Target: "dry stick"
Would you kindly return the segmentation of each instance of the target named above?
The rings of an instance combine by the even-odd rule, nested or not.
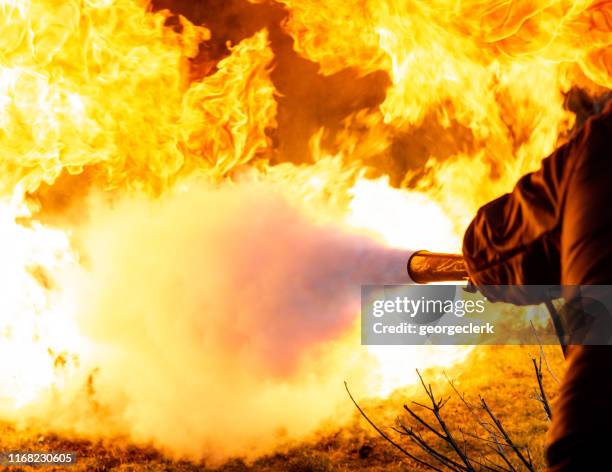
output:
[[[404,454],[416,462],[438,472],[444,472],[444,471],[429,463],[415,456],[406,450],[400,445],[394,441],[372,422],[355,400],[352,395],[349,389],[346,380],[345,383],[345,388],[351,400],[360,413],[364,418],[378,433],[381,436],[387,441]]]
[[[447,441],[447,437],[438,431],[432,426],[418,415],[406,405],[402,406],[411,416],[441,439],[445,441]]]
[[[398,433],[407,436],[427,453],[433,456],[450,468],[454,467],[458,470],[463,471],[467,470],[466,466],[460,464],[436,450],[425,441],[420,434],[414,432],[412,428],[408,428],[400,422],[398,422],[399,426],[404,430],[402,431],[392,427],[392,429]],[[509,471],[494,464],[495,468],[473,458],[469,460],[479,465],[492,472],[509,472]],[[464,447],[464,453],[467,457],[467,449]],[[445,436],[441,437],[448,443],[448,441]]]
[[[483,465],[489,470],[497,472],[511,472],[511,469],[507,469],[494,462],[490,459],[486,457],[484,457],[480,452],[481,459],[485,462],[491,463],[491,467],[485,464],[478,463],[482,465]]]
[[[514,466],[506,456],[503,451],[503,449],[501,450],[498,448],[500,447],[499,443],[497,443],[497,447],[490,446],[490,448],[507,464],[510,469],[511,472],[516,472],[516,468]]]
[[[531,328],[538,343],[540,352],[540,356],[543,357],[547,370],[556,383],[559,384],[560,382],[558,378],[550,366],[547,356],[540,338],[534,326],[532,321],[530,321]]]
[[[403,431],[393,428],[391,428],[399,434],[408,436],[412,441],[428,454],[436,459],[444,465],[456,471],[467,471],[466,467],[441,453],[428,444],[424,439],[410,428],[407,428],[404,424],[400,423],[399,424]]]
[[[497,440],[493,440],[485,438],[469,432],[467,431],[463,431],[461,428],[460,431],[464,434],[477,440],[482,442],[494,445],[498,445],[499,441]]]
[[[527,468],[530,472],[535,472],[531,459],[529,450],[527,447],[527,451],[529,458],[529,460],[522,454],[518,446],[513,442],[508,434],[505,430],[501,422],[493,413],[490,409],[483,397],[480,397],[482,407],[487,413],[495,425],[502,435],[506,443],[510,446],[517,456],[523,463]]]
[[[496,472],[510,472],[510,469],[505,468],[497,464],[490,459],[489,459],[485,457],[483,459],[487,462],[491,464],[491,466],[495,471]]]
[[[465,437],[465,435],[461,429],[462,428],[459,428],[460,434],[461,432],[462,438],[463,450],[464,454],[468,455],[467,445],[467,441]],[[482,454],[481,457],[482,459]]]
[[[427,408],[433,413],[446,436],[448,442],[462,460],[469,471],[475,471],[469,459],[458,446],[446,424],[440,414],[440,410],[449,399],[436,401],[431,385],[427,387],[418,369],[416,369],[417,375],[418,375],[422,385],[428,396],[432,404],[433,408]]]
[[[447,381],[455,393],[460,399],[466,407],[472,416],[490,436],[493,440],[489,442],[495,443],[496,447],[490,446],[493,451],[502,458],[505,463],[509,466],[511,472],[516,472],[516,468],[514,466],[505,455],[504,445],[501,444],[498,437],[498,434],[494,431],[489,423],[481,419],[479,415],[474,410],[476,408],[465,399],[465,395],[460,393],[453,382],[445,372],[445,376]],[[479,439],[486,441],[483,437]]]
[[[404,409],[415,419],[422,425],[441,439],[448,443],[448,437],[438,431],[425,420],[423,419],[406,405],[404,405]],[[497,468],[497,469],[492,468],[489,466],[472,458],[469,459],[484,467],[489,470],[497,472],[501,471],[506,472],[506,469]],[[464,446],[463,453],[469,458],[467,451],[467,443],[464,438],[463,442]],[[411,435],[408,432],[402,433],[394,429],[396,431],[401,434]],[[400,423],[402,428],[407,429],[404,425]],[[458,465],[465,470],[466,466]],[[461,434],[465,433],[460,429]],[[430,409],[423,405],[420,406]],[[482,439],[475,436],[478,439]]]
[[[552,420],[552,413],[545,391],[543,384],[543,377],[541,368],[542,362],[542,357],[540,356],[538,365],[535,358],[531,358],[533,363],[539,387],[540,393],[539,397],[536,393],[536,398],[542,405],[549,420]]]
[[[509,468],[507,469],[493,462],[489,459],[485,459],[490,462],[499,470],[506,472],[516,472],[516,468],[514,466],[505,455],[503,451],[503,447],[497,438],[493,440],[481,437],[475,434],[465,431],[461,432],[473,438],[483,442],[495,453],[501,457],[504,462]]]
[[[459,430],[462,434],[467,435],[467,436],[477,440],[485,443],[496,444],[496,442],[492,440],[485,438],[482,437],[468,431],[464,431],[463,429],[459,428]]]
[[[423,437],[414,432],[412,428],[408,428],[402,423],[398,421],[399,426],[403,429],[403,431],[393,428],[391,428],[399,434],[408,436],[412,440],[429,454],[439,459],[443,459],[452,463],[453,466],[461,470],[467,470],[466,466],[460,464],[444,455],[426,443]],[[406,405],[403,406],[405,410],[422,425],[432,432],[438,437],[448,443],[449,443],[448,438],[444,435],[440,433],[432,426],[414,412]],[[496,467],[494,468],[473,458],[469,458],[467,451],[467,444],[464,439],[464,448],[463,453],[472,461],[492,472],[512,472],[507,469],[502,468],[495,464],[492,464]],[[473,436],[479,439],[477,436]]]
[[[529,448],[527,448],[526,451],[527,451],[528,459],[530,464],[533,464],[533,459],[531,455],[531,452]]]
[[[404,409],[419,423],[438,437],[448,443],[450,442],[447,436],[441,433],[415,412],[406,405],[403,405]],[[403,433],[409,436],[416,442],[417,438],[412,438],[415,433],[410,429],[409,431],[404,425],[400,423],[400,426],[404,429],[405,433]],[[486,468],[486,469],[498,472],[498,470],[492,468],[481,462],[479,462],[472,458],[471,460]],[[451,459],[444,456],[445,459],[452,461],[454,466],[467,471],[466,467],[457,463]],[[464,438],[464,445],[463,454],[468,458],[467,449],[467,445]],[[430,408],[415,402],[417,404],[429,410]],[[432,452],[435,453],[440,454],[437,450]],[[433,455],[431,451],[426,451],[428,452]],[[396,431],[403,434],[397,430]]]
[[[480,455],[482,462],[474,459],[472,458],[471,460],[479,465],[483,467],[487,470],[491,472],[510,472],[509,470],[502,467],[497,464],[496,464],[489,459],[485,457],[480,454]],[[491,464],[490,466],[485,463],[488,462]]]
[[[398,433],[409,437],[413,442],[427,453],[437,459],[448,467],[456,471],[467,472],[466,467],[440,452],[428,444],[422,436],[418,434],[411,428],[410,428],[398,421],[398,423],[403,430],[403,432],[395,428],[392,428]]]

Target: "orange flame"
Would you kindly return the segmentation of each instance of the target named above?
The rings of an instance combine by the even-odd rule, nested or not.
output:
[[[576,118],[565,106],[567,92],[577,85],[596,95],[612,86],[612,1],[531,0],[527,1],[466,0],[462,1],[280,0],[288,13],[281,27],[293,39],[295,52],[318,65],[321,77],[342,73],[353,80],[380,71],[389,78],[382,102],[358,109],[351,103],[333,126],[323,126],[310,137],[309,161],[300,165],[280,151],[274,139],[292,140],[291,132],[278,137],[282,95],[277,90],[273,67],[283,48],[274,48],[274,29],[263,29],[231,46],[209,75],[194,77],[193,67],[211,31],[167,10],[153,11],[149,2],[134,0],[0,0],[0,256],[0,354],[14,362],[0,366],[0,413],[10,418],[28,409],[36,412],[53,394],[79,391],[96,362],[97,340],[81,331],[79,305],[71,296],[74,273],[98,270],[88,264],[104,257],[86,252],[98,218],[115,205],[156,222],[155,199],[187,194],[205,181],[224,189],[255,181],[277,184],[283,199],[295,203],[313,224],[335,223],[349,233],[365,231],[390,247],[458,251],[464,227],[479,205],[507,190],[520,175],[531,169],[569,135]],[[369,393],[382,395],[411,380],[406,364],[391,363],[406,351],[357,349],[355,331],[330,338],[322,358],[308,358],[307,398],[326,415],[338,399],[329,365],[364,377],[377,362]],[[191,429],[181,439],[153,433],[136,420],[147,416],[144,406],[129,404],[124,423],[133,421],[132,438],[151,440],[180,454],[202,455],[203,449],[188,444]],[[301,383],[270,382],[253,402],[267,411],[297,399]],[[240,436],[239,447],[222,453],[263,452],[270,444],[251,450],[253,440],[285,426],[278,417],[262,431],[238,431],[228,426],[227,434]],[[462,358],[464,350],[453,348],[434,352],[412,351],[412,363],[450,363]],[[57,228],[41,222],[57,210],[45,194],[78,206]],[[164,235],[178,230],[167,219],[150,229]],[[311,431],[322,415],[291,420]],[[117,205],[124,197],[149,200],[140,207]],[[92,432],[78,420],[64,429]],[[115,388],[106,398],[130,403]],[[163,405],[174,402],[171,391],[163,391]],[[143,270],[143,284],[154,279]],[[318,397],[320,384],[329,398]],[[154,239],[142,245],[152,250]],[[87,193],[96,198],[80,200]]]

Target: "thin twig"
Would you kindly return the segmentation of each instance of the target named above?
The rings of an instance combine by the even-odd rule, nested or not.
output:
[[[488,439],[477,435],[460,429],[460,431],[470,437],[479,441],[480,441],[491,444],[499,444],[499,442],[495,440]]]
[[[433,465],[415,456],[406,450],[400,445],[394,441],[379,428],[375,424],[365,413],[355,400],[352,395],[349,389],[346,380],[345,383],[345,388],[351,400],[360,413],[364,418],[375,430],[382,437],[405,455],[420,464],[430,468],[438,472],[444,472],[444,471]]]
[[[445,434],[447,441],[464,463],[468,471],[475,471],[468,457],[463,452],[456,442],[440,413],[440,409],[446,404],[450,397],[445,400],[436,400],[430,383],[428,387],[427,387],[418,369],[416,369],[417,375],[418,375],[422,385],[426,392],[432,404],[432,411]]]
[[[484,457],[481,452],[481,458],[483,462],[487,462],[491,464],[491,466],[478,462],[481,466],[482,465],[489,470],[497,472],[512,472],[512,470],[511,469],[507,469],[489,459],[490,458]]]
[[[481,457],[482,461],[479,461],[473,458],[471,458],[471,460],[482,467],[491,472],[511,472],[511,471],[502,467],[488,459],[481,454]],[[485,462],[488,462],[492,465],[489,465]]]
[[[539,366],[534,357],[532,360],[540,392],[539,397],[536,393],[536,398],[542,405],[547,416],[549,420],[552,420],[552,413],[545,391],[543,384],[543,377],[541,368],[542,360],[542,356],[539,357]]]
[[[480,397],[482,407],[486,412],[494,423],[497,429],[499,430],[508,446],[512,447],[511,448],[524,465],[525,465],[530,472],[535,472],[531,459],[529,449],[526,447],[529,459],[525,457],[518,446],[513,442],[503,426],[501,422],[493,413],[487,404],[484,398]]]
[[[508,458],[503,451],[503,448],[501,448],[498,442],[497,447],[490,446],[490,447],[506,464],[511,472],[516,472],[516,468],[514,466]]]
[[[534,335],[539,345],[540,355],[544,360],[547,370],[556,383],[559,384],[560,382],[559,378],[556,375],[552,369],[548,361],[548,357],[547,356],[540,338],[534,326],[532,321],[529,321]]]
[[[407,436],[416,444],[427,453],[435,458],[444,465],[458,471],[467,471],[466,467],[441,453],[428,444],[420,435],[404,425],[400,423],[400,426],[403,430],[405,435]],[[399,431],[395,429],[395,431]]]
[[[445,441],[447,441],[447,437],[438,431],[432,426],[424,420],[406,405],[403,405],[404,409],[414,418],[421,424],[441,439]]]
[[[506,456],[504,445],[499,440],[504,438],[494,430],[494,426],[484,420],[477,414],[474,406],[467,401],[464,394],[459,392],[453,381],[448,376],[445,371],[445,374],[446,379],[452,389],[466,407],[472,416],[491,437],[491,443],[495,444],[495,448],[491,447],[503,460],[510,468],[510,472],[516,472],[515,468]]]

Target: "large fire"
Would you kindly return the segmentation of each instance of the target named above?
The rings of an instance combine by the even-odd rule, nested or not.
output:
[[[214,450],[216,457],[266,452],[280,440],[305,435],[345,402],[341,381],[348,377],[363,394],[383,395],[413,380],[413,368],[462,360],[466,349],[365,349],[358,342],[358,288],[361,283],[390,281],[384,262],[403,248],[459,251],[462,231],[479,205],[505,191],[569,135],[576,117],[566,106],[568,92],[575,86],[596,94],[612,86],[612,2],[553,0],[509,1],[286,0],[242,7],[276,11],[276,28],[262,27],[215,55],[211,30],[176,14],[139,0],[0,0],[0,356],[0,415],[10,421],[40,422],[44,427],[94,437],[126,435],[133,441],[151,442],[172,454],[197,458]],[[309,103],[309,79],[280,69],[286,54],[318,68],[317,80],[328,80],[327,100],[338,98],[334,117],[322,116]],[[370,100],[350,99],[351,88],[369,91]],[[278,37],[293,39],[289,52]]]

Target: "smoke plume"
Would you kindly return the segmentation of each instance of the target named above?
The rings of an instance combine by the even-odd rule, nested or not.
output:
[[[313,222],[301,207],[285,198],[279,188],[266,182],[217,186],[199,184],[188,191],[153,200],[148,197],[130,197],[112,205],[93,204],[91,221],[74,235],[82,255],[81,267],[66,286],[73,287],[80,332],[95,344],[86,363],[97,368],[89,386],[95,402],[115,423],[115,429],[138,442],[150,442],[176,456],[215,460],[234,454],[254,456],[285,440],[308,434],[341,405],[347,406],[342,381],[349,378],[355,386],[365,379],[370,364],[364,348],[360,348],[357,333],[361,283],[396,283],[404,281],[406,251],[391,250],[356,232],[334,225]]]

